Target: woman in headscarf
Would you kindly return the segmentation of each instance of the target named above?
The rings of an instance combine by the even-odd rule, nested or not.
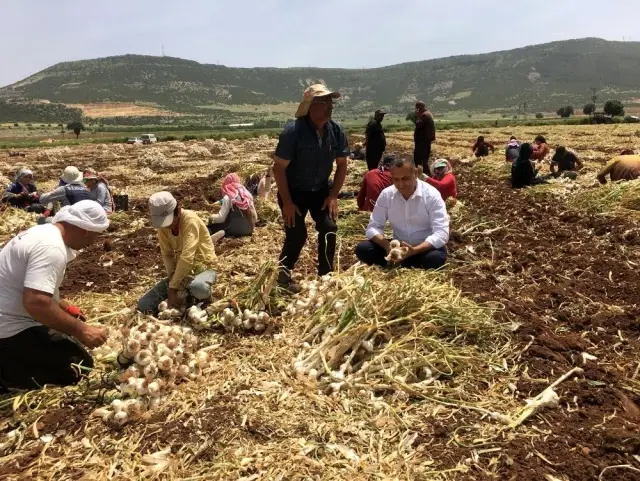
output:
[[[425,181],[437,189],[441,195],[443,200],[446,201],[450,199],[449,203],[454,203],[457,198],[457,186],[455,177],[453,174],[449,161],[445,159],[438,159],[433,166],[433,175],[429,177],[426,177]]]
[[[505,151],[505,160],[512,163],[518,156],[520,148],[520,143],[515,136],[511,136],[509,141],[506,146]]]
[[[227,175],[224,179],[221,188],[221,195],[223,196],[219,213],[211,216],[209,220],[208,230],[211,235],[216,234],[223,231],[225,236],[230,237],[239,237],[252,235],[257,220],[257,215],[254,205],[253,197],[249,192],[242,184],[238,175],[234,173]]]
[[[114,209],[114,204],[107,180],[93,169],[86,169],[83,175],[84,183],[89,191],[89,198],[100,204],[108,215],[112,213]]]
[[[16,175],[13,183],[9,184],[2,198],[2,202],[8,202],[12,207],[24,209],[30,212],[42,213],[45,207],[39,203],[39,197],[34,180],[33,172],[25,168],[21,168]]]
[[[515,188],[520,188],[531,185],[543,183],[547,182],[537,176],[537,172],[534,167],[531,158],[533,151],[531,144],[527,143],[523,143],[520,148],[519,156],[515,160],[512,165],[511,179],[512,187]]]

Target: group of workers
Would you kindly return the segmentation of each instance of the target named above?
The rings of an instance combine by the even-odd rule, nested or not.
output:
[[[358,197],[359,210],[371,212],[369,223],[354,252],[359,260],[368,265],[437,269],[446,264],[450,222],[446,203],[456,202],[457,188],[450,164],[445,158],[429,163],[432,142],[436,139],[433,118],[421,101],[416,104],[415,146],[413,159],[387,153],[382,121],[386,112],[378,110],[366,130],[363,156],[362,149],[351,154],[343,128],[332,120],[333,103],[341,94],[319,84],[306,88],[292,123],[286,125],[276,146],[273,166],[263,175],[243,185],[236,174],[228,174],[222,182],[220,211],[206,223],[195,212],[185,209],[169,191],[153,193],[148,202],[150,222],[156,231],[166,275],[137,302],[138,311],[155,315],[162,300],[172,309],[211,299],[211,287],[216,280],[214,243],[222,235],[237,236],[250,235],[257,221],[254,198],[269,196],[271,178],[275,179],[284,223],[284,242],[279,257],[278,284],[294,291],[293,271],[307,239],[306,218],[310,213],[318,233],[317,273],[320,277],[333,271],[336,251],[338,199],[347,174],[348,157],[365,158],[368,167]],[[84,368],[91,368],[94,362],[87,350],[103,345],[107,336],[105,330],[89,325],[80,309],[60,299],[59,290],[68,262],[76,256],[76,251],[93,243],[109,226],[108,209],[100,200],[105,195],[90,195],[102,181],[108,191],[108,184],[93,171],[80,172],[68,166],[61,179],[61,185],[52,192],[39,196],[30,171],[21,170],[3,198],[16,207],[45,212],[41,205],[58,200],[64,205],[48,222],[16,235],[0,252],[0,348],[0,390],[14,388],[29,389],[48,384],[68,385],[80,380]],[[536,176],[531,159],[548,155],[546,140],[539,135],[533,145],[511,138],[506,148],[506,158],[512,162],[518,186],[529,185]],[[634,171],[637,178],[640,165],[637,155],[614,159],[603,171],[617,181],[623,173]],[[558,172],[581,168],[581,162],[569,151],[558,148],[553,158]],[[481,137],[473,148],[477,156],[496,149]],[[392,228],[391,237],[385,234],[387,224]]]

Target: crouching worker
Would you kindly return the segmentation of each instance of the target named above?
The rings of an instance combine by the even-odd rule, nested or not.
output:
[[[373,210],[366,232],[367,239],[356,246],[356,255],[363,263],[385,267],[390,263],[410,268],[437,269],[445,264],[447,256],[446,246],[449,236],[449,218],[442,196],[434,187],[418,179],[418,174],[414,161],[406,159],[397,159],[391,169],[393,185],[382,191]],[[388,220],[393,232],[393,240],[399,241],[402,254],[398,256],[390,255],[392,247],[390,240],[384,237],[384,230]]]
[[[557,178],[560,177],[565,177],[573,180],[577,178],[577,171],[583,168],[584,165],[574,152],[569,151],[563,146],[558,146],[550,164],[551,177]]]
[[[82,368],[93,368],[93,359],[84,347],[95,348],[103,344],[107,338],[105,331],[85,323],[81,312],[75,307],[59,299],[59,288],[63,280],[67,263],[75,257],[77,250],[82,249],[94,242],[100,233],[108,228],[109,222],[103,209],[94,201],[86,200],[64,208],[53,218],[53,223],[35,226],[17,235],[0,252],[0,281],[3,287],[0,291],[0,392],[3,388],[34,389],[46,384],[71,385],[81,380]]]
[[[101,205],[107,214],[113,213],[114,207],[113,197],[112,197],[107,180],[92,169],[86,169],[83,175],[84,183],[89,192],[90,199],[95,201]]]
[[[171,193],[164,191],[153,194],[149,199],[149,207],[152,227],[156,228],[162,257],[168,276],[159,282],[138,301],[137,310],[144,313],[158,315],[158,305],[163,301],[167,301],[169,308],[181,308],[185,302],[184,292],[197,301],[208,301],[211,296],[211,287],[217,277],[213,270],[206,270],[192,278],[192,274],[197,266],[212,267],[215,260],[214,246],[206,225],[195,212],[183,209]]]
[[[640,155],[622,155],[614,158],[608,162],[602,170],[598,173],[597,178],[601,184],[607,184],[606,176],[609,175],[612,182],[627,180],[632,180],[640,178]]]
[[[210,234],[213,235],[219,232],[224,232],[224,236],[229,237],[236,237],[251,236],[258,219],[254,204],[253,197],[249,191],[241,184],[237,174],[233,173],[227,175],[222,182],[221,191],[222,199],[219,213],[211,216],[207,227]]]

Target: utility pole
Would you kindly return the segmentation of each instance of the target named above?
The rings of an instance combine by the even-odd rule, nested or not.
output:
[[[162,55],[162,57],[166,57],[165,56],[164,44],[163,43],[161,49]]]

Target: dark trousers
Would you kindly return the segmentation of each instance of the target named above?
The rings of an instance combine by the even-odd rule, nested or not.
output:
[[[368,170],[374,170],[378,168],[380,162],[382,157],[383,151],[382,149],[373,148],[367,145],[366,155],[366,159]]]
[[[433,269],[437,269],[441,267],[445,264],[447,257],[447,249],[444,247],[438,249],[434,249],[411,257],[400,263],[401,267],[410,268]],[[356,247],[356,256],[362,262],[369,265],[377,265],[385,268],[389,263],[385,260],[386,254],[384,249],[378,245],[368,240],[359,243]]]
[[[333,270],[336,245],[336,238],[337,226],[327,210],[321,208],[329,192],[328,188],[316,192],[290,191],[292,200],[299,210],[301,215],[295,214],[295,225],[291,227],[285,227],[285,238],[284,245],[279,258],[280,263],[289,270],[293,270],[302,249],[307,239],[307,231],[305,223],[305,218],[309,212],[315,223],[316,230],[318,234],[318,274],[322,276]],[[282,210],[283,204],[280,195],[278,195],[278,202]]]
[[[429,161],[431,154],[431,142],[416,142],[414,149],[414,162],[417,167],[422,166],[425,173],[429,173]]]
[[[27,329],[11,337],[0,339],[0,392],[3,388],[34,389],[46,384],[66,386],[77,383],[81,378],[81,373],[71,364],[78,364],[88,368],[93,368],[93,360],[91,356],[79,343],[60,333],[50,330],[44,326],[35,326]]]

